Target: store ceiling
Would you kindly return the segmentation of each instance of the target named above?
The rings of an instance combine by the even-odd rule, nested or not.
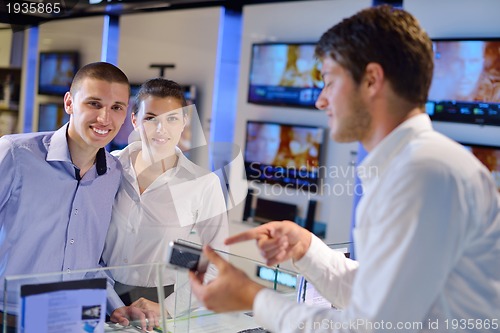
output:
[[[234,11],[241,11],[244,5],[282,2],[303,1],[309,0],[41,0],[3,1],[0,2],[0,29],[24,29],[30,26],[38,25],[51,20],[100,15],[119,15],[142,12],[208,7],[221,6]],[[385,3],[401,7],[403,0],[373,0],[374,5]],[[55,13],[55,7],[59,7],[59,13]]]
[[[251,4],[267,3],[287,1],[299,1],[297,0],[155,0],[157,1],[149,0],[25,0],[23,1],[3,1],[0,5],[0,28],[11,28],[13,29],[36,25],[52,20],[97,15],[119,15],[140,12],[194,8],[217,6],[222,6],[235,11],[240,11],[244,5]]]

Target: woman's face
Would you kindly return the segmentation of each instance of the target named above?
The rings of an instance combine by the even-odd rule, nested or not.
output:
[[[149,156],[153,157],[153,162],[175,154],[175,147],[179,142],[181,135],[186,123],[186,119],[184,115],[181,102],[177,99],[172,97],[161,98],[159,97],[149,96],[140,103],[137,114],[132,114],[132,122],[135,130],[139,132],[141,137],[143,153],[147,152]]]

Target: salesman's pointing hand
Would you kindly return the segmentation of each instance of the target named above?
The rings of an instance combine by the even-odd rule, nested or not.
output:
[[[293,222],[289,221],[284,221],[280,222],[271,222],[239,234],[233,236],[226,239],[225,244],[229,245],[248,240],[255,239],[263,257],[266,258],[266,265],[273,265],[278,264],[289,259],[298,260],[304,256],[310,245],[311,241],[311,233]]]

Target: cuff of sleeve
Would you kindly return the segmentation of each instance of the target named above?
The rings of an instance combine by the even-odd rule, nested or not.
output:
[[[273,313],[273,309],[269,307],[270,303],[276,305],[269,300],[275,296],[275,292],[269,289],[264,288],[258,292],[254,300],[253,307],[253,312],[254,318],[258,324],[269,330],[273,331],[277,331],[276,322],[277,321],[275,316]]]
[[[321,251],[322,248],[329,248],[323,241],[313,234],[309,248],[304,256],[300,259],[292,263],[299,271],[307,271],[312,266],[313,260],[317,254]]]
[[[108,290],[107,303],[107,311],[108,315],[111,315],[116,308],[124,307],[125,305],[121,300],[117,293],[113,290],[110,293]]]

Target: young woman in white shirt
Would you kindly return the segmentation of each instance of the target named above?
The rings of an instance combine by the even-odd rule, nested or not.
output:
[[[107,266],[117,266],[152,263],[167,263],[168,243],[173,240],[181,239],[203,244],[208,244],[217,249],[224,249],[223,241],[228,235],[226,207],[219,179],[216,175],[198,166],[186,158],[177,146],[187,122],[187,106],[181,86],[173,81],[157,78],[145,82],[141,87],[136,97],[136,107],[131,116],[135,135],[141,139],[132,142],[122,150],[113,152],[119,159],[123,167],[123,178],[114,204],[112,218],[103,255],[103,260]],[[155,311],[160,314],[157,296],[158,273],[155,265],[113,270],[112,274],[115,281],[115,289],[124,303]],[[166,266],[161,265],[165,295],[164,306],[170,315],[174,315],[174,309],[177,314],[189,308],[190,291],[187,281],[179,282],[177,273]],[[206,274],[208,279],[216,274],[212,265]]]

